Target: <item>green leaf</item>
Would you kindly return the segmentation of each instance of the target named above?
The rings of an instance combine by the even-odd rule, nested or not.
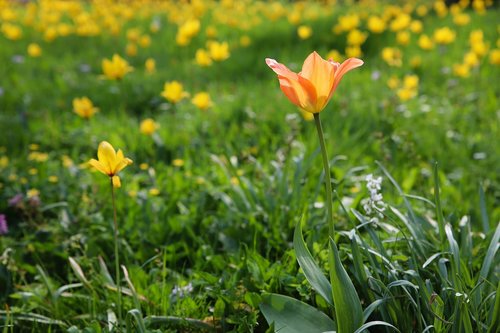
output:
[[[358,329],[363,323],[363,313],[360,301],[357,293],[352,282],[343,266],[342,266],[335,242],[330,238],[329,244],[330,244],[329,258],[330,270],[330,281],[331,283],[337,323],[339,333],[351,333]]]
[[[277,294],[263,294],[260,309],[267,321],[270,325],[274,323],[275,332],[284,333],[321,333],[326,331],[330,331],[336,327],[335,322],[324,313],[309,305],[293,298]]]
[[[374,326],[385,326],[390,327],[395,330],[395,331],[400,332],[396,327],[386,322],[382,321],[373,321],[365,324],[358,328],[354,333],[360,333],[367,329],[368,328]]]
[[[496,292],[494,308],[493,307],[493,312],[490,326],[487,332],[487,333],[491,333],[498,332],[500,329],[500,281],[499,281]]]
[[[302,269],[306,278],[311,285],[329,304],[333,306],[332,289],[330,283],[316,263],[306,245],[302,234],[301,221],[299,221],[296,226],[294,234],[294,247],[298,263]]]

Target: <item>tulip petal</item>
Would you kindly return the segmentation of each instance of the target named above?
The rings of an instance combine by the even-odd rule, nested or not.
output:
[[[332,90],[330,94],[331,95],[335,91],[343,76],[349,71],[361,66],[365,63],[361,60],[356,58],[349,58],[340,65],[335,72],[334,82]]]
[[[88,163],[93,167],[99,171],[104,174],[109,175],[109,173],[107,169],[103,164],[98,161],[94,159],[91,159]]]
[[[333,63],[329,61],[325,60],[317,53],[313,51],[306,59],[303,64],[302,71],[299,75],[309,80],[316,89],[317,98],[323,103],[326,104],[327,98],[330,94],[334,81],[334,77],[335,67]],[[323,108],[324,105],[319,105],[317,106]]]
[[[266,63],[278,76],[281,89],[287,97],[292,103],[309,112],[314,112],[316,101],[316,90],[309,80],[291,71],[285,66],[277,62],[276,60],[267,58]]]
[[[103,141],[99,144],[98,151],[98,157],[99,161],[108,171],[108,175],[111,175],[115,172],[113,172],[116,161],[116,153],[112,145],[105,141]]]

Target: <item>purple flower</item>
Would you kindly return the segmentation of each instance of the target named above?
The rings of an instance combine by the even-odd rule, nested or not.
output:
[[[4,214],[0,214],[0,235],[7,234],[8,232],[8,227],[6,218]]]
[[[22,204],[23,199],[23,195],[21,194],[17,194],[8,201],[9,206],[13,207],[17,207],[21,202]]]

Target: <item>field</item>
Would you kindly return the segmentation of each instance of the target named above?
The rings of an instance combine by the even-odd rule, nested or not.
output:
[[[0,332],[342,332],[500,332],[500,264],[498,252],[500,237],[500,80],[500,8],[491,1],[459,1],[452,5],[439,1],[266,1],[234,0],[156,1],[0,1],[0,274]],[[342,76],[329,101],[319,94]],[[335,69],[355,62],[357,67],[343,76]],[[317,70],[315,79],[307,77],[310,69]]]

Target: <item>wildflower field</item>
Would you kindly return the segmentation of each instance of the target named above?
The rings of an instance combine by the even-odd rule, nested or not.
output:
[[[285,333],[360,332],[500,332],[500,150],[500,7],[492,1],[353,1],[147,0],[125,1],[16,1],[0,0],[0,327],[0,332],[276,332]]]

